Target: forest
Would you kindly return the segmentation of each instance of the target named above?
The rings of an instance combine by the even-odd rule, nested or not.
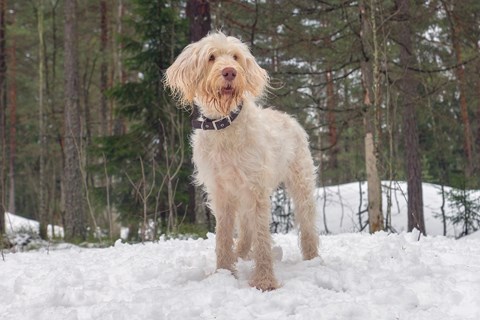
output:
[[[308,131],[313,156],[319,169],[318,187],[368,180],[368,211],[370,232],[390,229],[389,214],[381,209],[381,181],[407,181],[408,227],[426,233],[423,218],[422,183],[433,183],[442,187],[442,198],[448,197],[463,204],[462,216],[449,218],[464,221],[466,235],[480,228],[480,199],[471,197],[470,191],[480,187],[480,2],[445,0],[414,1],[408,0],[177,0],[0,0],[0,191],[2,210],[40,221],[40,237],[47,238],[48,224],[64,226],[66,241],[83,241],[96,238],[117,239],[122,225],[129,228],[131,241],[155,239],[161,234],[200,233],[213,230],[215,221],[204,204],[205,196],[192,182],[193,168],[189,143],[191,112],[178,107],[163,83],[164,73],[184,47],[215,30],[237,37],[248,44],[257,61],[270,75],[272,88],[262,104],[293,114]],[[0,214],[0,234],[5,232],[7,221]],[[443,194],[443,186],[455,188],[455,193]]]

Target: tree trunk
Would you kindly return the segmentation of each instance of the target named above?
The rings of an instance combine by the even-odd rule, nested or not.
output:
[[[120,41],[116,47],[114,58],[114,78],[116,78],[116,83],[120,84],[124,84],[126,80],[126,74],[123,67],[123,46]],[[122,135],[125,133],[126,129],[124,121],[121,117],[114,117],[113,113],[115,108],[112,99],[112,104],[110,109],[110,113],[109,132],[114,135]],[[123,2],[125,0],[117,0],[116,30],[116,38],[123,36],[123,25],[122,21],[124,16],[125,6]]]
[[[378,161],[376,155],[374,138],[371,131],[367,130],[365,137],[365,155],[367,179],[368,185],[367,184],[368,202],[369,230],[371,234],[378,231],[384,230],[382,207],[382,202],[381,183],[378,172],[377,165]]]
[[[49,123],[52,128],[51,132],[55,135],[61,154],[59,163],[51,165],[52,172],[49,180],[50,188],[49,197],[50,201],[48,207],[49,224],[52,226],[52,236],[55,237],[53,226],[56,222],[62,220],[60,215],[64,210],[63,192],[59,192],[58,181],[61,181],[59,188],[63,190],[63,172],[64,164],[62,126],[62,120],[58,115],[62,113],[60,108],[64,107],[57,102],[57,70],[58,66],[57,19],[57,11],[59,7],[60,0],[50,1],[51,6],[49,14],[51,18],[51,37],[48,42],[51,43],[52,50],[49,55],[50,63],[45,64],[46,70],[50,65],[50,77],[46,77],[46,82],[45,86],[46,92],[46,98],[48,102],[50,115],[48,118]],[[50,140],[47,138],[47,150],[50,145]]]
[[[107,55],[108,37],[108,19],[107,15],[108,9],[106,0],[101,0],[100,5],[100,28],[101,32],[100,37],[100,54],[101,58],[100,75],[100,133],[102,136],[106,136],[108,132],[108,121],[107,117],[108,111],[106,92],[108,85],[108,59]]]
[[[80,118],[78,62],[76,0],[65,0],[64,9],[64,59],[65,87],[64,91],[65,97],[64,123],[65,135],[64,141],[65,165],[64,169],[65,197],[65,239],[68,241],[86,239],[86,220],[84,206],[82,187],[81,160],[80,161],[81,147],[81,129]]]
[[[186,13],[190,23],[190,31],[189,38],[191,43],[199,40],[206,36],[211,29],[210,5],[208,0],[188,0],[186,8]],[[211,214],[209,209],[204,203],[200,202],[197,204],[198,200],[202,198],[203,191],[194,185],[192,180],[188,187],[189,203],[188,201],[187,215],[192,223],[206,224],[209,219],[208,215]],[[199,111],[195,108],[190,116],[190,120],[199,117]],[[189,158],[187,164],[193,173],[193,165]]]
[[[6,210],[5,195],[6,191],[5,184],[6,156],[6,112],[7,96],[6,92],[7,86],[6,71],[7,73],[6,58],[6,25],[5,21],[6,7],[6,0],[0,0],[0,148],[1,152],[0,157],[0,180],[0,234],[5,233],[5,226],[4,213]]]
[[[480,172],[480,77],[476,77],[477,97],[477,102],[476,121],[477,127],[475,145],[476,143],[476,153],[477,159],[476,164],[476,168],[477,177]],[[480,58],[477,62],[477,68],[476,66],[477,74],[477,75],[480,74]],[[477,44],[477,52],[480,52],[480,44],[478,41]]]
[[[417,120],[415,106],[418,102],[419,96],[417,89],[419,84],[411,68],[415,65],[415,58],[413,54],[413,48],[412,39],[413,35],[412,28],[412,21],[410,13],[410,0],[395,0],[398,12],[398,36],[397,40],[400,48],[400,64],[402,68],[400,71],[400,76],[397,82],[400,93],[400,103],[403,104],[403,129],[406,163],[408,194],[408,232],[416,228],[425,235],[426,234],[423,211],[422,176],[417,127]]]
[[[190,41],[195,42],[206,36],[211,29],[211,25],[210,6],[208,0],[188,0],[186,8],[186,14],[189,20],[190,24]]]
[[[39,209],[38,213],[39,227],[39,231],[41,239],[47,239],[48,214],[47,207],[47,194],[48,190],[46,182],[46,132],[44,96],[45,78],[44,80],[45,72],[45,62],[44,39],[44,0],[39,0],[37,11],[37,27],[39,43],[38,51],[39,55],[38,62],[38,92],[39,114],[39,134],[40,148],[39,171]]]
[[[338,152],[338,148],[337,141],[338,143],[337,130],[335,108],[336,104],[335,87],[333,79],[333,73],[332,66],[331,62],[327,62],[325,77],[326,87],[326,110],[327,108],[326,116],[328,128],[329,146],[329,159],[328,157],[329,168],[337,177],[337,183],[338,181],[338,173],[337,175],[338,162],[337,158]],[[324,45],[327,49],[332,47],[332,42],[331,35],[329,34],[324,37]],[[326,16],[324,22],[324,27],[328,30],[330,22]]]
[[[8,211],[13,214],[16,212],[15,205],[15,167],[16,145],[16,113],[17,99],[16,76],[16,68],[17,64],[16,53],[16,41],[15,37],[12,37],[10,51],[10,78],[9,91],[10,113],[10,135],[9,140],[10,144],[9,167],[9,200]],[[15,12],[13,11],[13,18],[12,25],[15,25]]]
[[[326,79],[327,85],[326,89],[327,97],[327,113],[328,131],[330,147],[330,152],[329,165],[331,171],[332,169],[335,173],[338,166],[338,162],[337,158],[338,150],[337,140],[338,142],[337,131],[335,110],[335,94],[333,78],[333,73],[331,67],[329,66],[326,73]]]
[[[359,5],[362,29],[360,34],[364,53],[364,57],[361,61],[362,83],[364,94],[364,101],[365,151],[365,161],[368,186],[367,185],[368,203],[369,229],[370,234],[384,229],[383,220],[381,182],[378,171],[378,146],[376,142],[378,135],[375,131],[378,127],[371,122],[375,117],[378,106],[378,63],[376,31],[374,12],[372,6],[368,9],[365,1],[361,1]]]
[[[467,103],[466,90],[465,67],[462,62],[462,50],[460,42],[461,40],[461,25],[460,19],[455,12],[455,8],[449,9],[445,1],[442,1],[446,13],[451,27],[451,39],[457,65],[455,72],[458,84],[459,94],[460,109],[464,135],[464,152],[467,160],[466,169],[466,177],[471,177],[473,173],[473,149],[472,134],[468,112],[468,107]]]

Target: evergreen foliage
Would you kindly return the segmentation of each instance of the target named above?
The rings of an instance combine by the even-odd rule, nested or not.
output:
[[[186,34],[186,21],[180,18],[175,8],[168,5],[169,1],[133,1],[134,8],[132,18],[127,22],[133,31],[131,36],[123,36],[121,40],[127,57],[125,63],[129,73],[128,81],[113,88],[109,95],[118,102],[116,112],[121,119],[125,119],[126,127],[124,133],[111,136],[98,138],[96,146],[92,150],[92,154],[106,161],[95,166],[95,171],[100,177],[104,164],[108,175],[112,178],[111,197],[123,223],[134,227],[145,219],[157,222],[162,216],[166,227],[167,212],[172,209],[167,206],[168,201],[173,201],[173,209],[181,216],[186,206],[177,207],[180,203],[185,203],[186,189],[188,182],[188,173],[181,170],[175,175],[175,171],[189,159],[189,155],[179,156],[188,151],[187,134],[188,127],[184,126],[185,116],[182,110],[178,110],[172,102],[162,83],[163,73],[174,57],[185,44]],[[105,204],[106,194],[106,186],[100,186],[97,190],[101,196],[99,197]],[[143,192],[152,193],[148,199],[143,198]],[[169,183],[173,189],[173,194],[169,194]],[[146,201],[146,213],[141,209]]]
[[[457,237],[462,237],[470,234],[480,229],[480,198],[475,198],[473,190],[459,189],[453,189],[448,193],[448,197],[452,204],[451,207],[452,210],[450,214],[447,218],[451,221],[453,225],[460,226],[461,230]]]
[[[162,84],[163,72],[188,42],[188,26],[185,8],[187,1],[155,0],[123,0],[105,1],[108,39],[101,52],[100,4],[98,0],[77,1],[81,121],[81,157],[84,180],[83,191],[91,200],[88,217],[91,231],[95,223],[103,230],[108,229],[109,215],[119,214],[119,221],[132,229],[139,227],[145,220],[163,218],[163,225],[157,226],[157,232],[173,231],[186,220],[184,216],[191,199],[187,191],[192,171],[188,138],[190,132],[189,113],[177,108]],[[272,87],[263,104],[292,113],[309,132],[312,151],[319,169],[319,184],[323,186],[365,180],[365,106],[360,67],[360,61],[373,61],[361,38],[362,21],[358,1],[267,0],[263,1],[211,1],[212,28],[239,37],[249,45],[261,66],[269,71]],[[377,25],[379,102],[376,116],[379,169],[381,180],[407,180],[405,130],[403,126],[405,92],[399,91],[398,82],[407,69],[399,63],[399,24],[408,18],[412,33],[414,64],[410,68],[417,83],[415,107],[423,181],[468,190],[480,188],[480,57],[480,3],[476,1],[436,0],[410,3],[415,6],[408,17],[400,15],[395,1],[363,1]],[[39,1],[6,1],[6,53],[16,39],[17,120],[16,125],[15,200],[17,213],[38,219],[39,198],[40,154],[46,154],[45,171],[46,205],[50,222],[59,225],[64,223],[64,141],[63,105],[64,97],[63,0],[44,1],[44,91],[46,144],[42,145],[38,117],[39,55],[38,25]],[[7,133],[0,155],[1,170],[8,173],[9,137]],[[108,86],[108,116],[100,113],[104,83]],[[12,62],[7,54],[7,90],[11,89],[10,67]],[[5,131],[9,132],[10,102],[7,102]],[[107,81],[102,84],[99,75],[106,69]],[[471,143],[472,162],[468,155],[467,140]],[[8,193],[8,181],[5,175],[3,191]],[[467,213],[465,205],[454,210]]]

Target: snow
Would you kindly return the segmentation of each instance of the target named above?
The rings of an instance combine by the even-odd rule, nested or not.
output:
[[[12,234],[21,232],[22,233],[39,233],[39,222],[6,212],[5,217],[6,228],[7,234]],[[63,237],[63,228],[59,226],[54,226],[55,236],[59,237]],[[49,237],[52,237],[52,228],[51,224],[48,224],[47,229],[47,233]]]
[[[317,189],[317,206],[319,211],[317,224],[321,233],[330,233],[337,234],[347,232],[356,232],[360,230],[358,216],[360,201],[362,201],[362,210],[366,210],[367,206],[367,183],[361,183],[362,197],[360,199],[360,187],[358,182],[357,182]],[[441,218],[437,217],[441,214],[441,208],[442,202],[440,186],[432,184],[424,183],[422,187],[424,207],[424,217],[427,234],[432,235],[443,235],[443,224]],[[392,206],[391,210],[392,214],[392,226],[396,232],[400,232],[407,231],[407,219],[406,215],[407,209],[407,187],[406,182],[397,182],[395,181],[391,183],[392,193]],[[382,189],[383,197],[382,202],[384,216],[387,211],[387,193],[390,186],[390,181],[382,181]],[[456,237],[460,234],[461,227],[455,226],[448,222],[447,225],[447,236]],[[453,204],[446,198],[444,208],[447,215],[454,213],[452,208]],[[475,191],[474,197],[480,198],[480,191]],[[367,213],[363,213],[363,225],[367,219]],[[445,187],[445,193],[451,192],[452,188]],[[326,218],[323,217],[323,211],[326,215]],[[325,204],[325,210],[322,208]]]
[[[366,211],[367,203],[367,182],[361,182],[362,198],[360,198],[360,187],[358,182],[321,188],[317,189],[317,200],[318,216],[317,223],[319,230],[322,234],[330,233],[335,234],[361,231],[358,219],[358,213],[361,199],[361,209]],[[427,235],[443,235],[443,224],[441,219],[436,216],[440,215],[442,199],[440,193],[440,186],[432,184],[424,183],[423,188],[424,212]],[[391,182],[392,194],[392,226],[396,232],[402,232],[407,230],[407,220],[406,216],[407,206],[407,201],[406,197],[407,187],[405,182],[395,182]],[[39,225],[37,221],[11,214],[7,212],[5,216],[7,227],[7,233],[22,232],[38,232]],[[390,181],[382,181],[383,191],[383,213],[387,212],[387,190],[390,185]],[[447,226],[447,236],[456,237],[460,232],[459,227],[455,227],[449,222]],[[452,212],[452,204],[445,198],[445,210],[447,214]],[[55,235],[63,237],[63,228],[55,225]],[[121,228],[121,238],[126,240],[128,233],[128,228]],[[365,212],[361,221],[364,225],[368,217]],[[445,187],[445,193],[451,192],[452,188]],[[474,195],[480,199],[480,191],[476,191]],[[51,236],[51,225],[48,225],[48,235]],[[324,220],[324,211],[326,216]]]
[[[131,245],[116,241],[114,246],[102,249],[87,249],[71,245],[16,253],[5,253],[0,263],[0,320],[28,320],[153,319],[223,319],[227,320],[268,319],[387,319],[433,319],[438,320],[467,319],[480,319],[480,232],[458,239],[434,235],[443,233],[442,224],[436,225],[432,214],[439,211],[438,187],[424,185],[425,211],[429,236],[403,232],[406,227],[405,204],[399,194],[392,210],[394,227],[401,233],[347,233],[358,229],[358,183],[324,189],[328,195],[326,206],[328,229],[338,234],[321,236],[321,257],[310,261],[302,261],[296,233],[273,235],[276,260],[273,268],[282,287],[272,292],[262,292],[250,287],[248,281],[252,272],[253,262],[240,260],[237,264],[237,277],[224,270],[215,271],[215,235],[209,233],[207,239],[187,240],[167,240]],[[23,224],[32,224],[32,228],[38,228],[37,224],[9,215],[11,229]],[[454,227],[449,226],[449,235],[455,235]],[[323,217],[319,216],[319,228],[322,229]],[[323,199],[319,198],[319,207],[322,211]]]
[[[456,240],[444,237],[422,237],[417,242],[417,235],[411,233],[389,234],[383,232],[372,235],[363,233],[322,236],[321,258],[302,262],[295,234],[274,235],[275,245],[283,250],[283,259],[275,262],[275,271],[282,287],[276,291],[263,293],[247,285],[252,267],[252,261],[240,261],[237,266],[238,278],[223,270],[215,272],[215,236],[210,234],[207,240],[174,240],[132,245],[116,242],[114,247],[103,249],[81,249],[76,247],[48,252],[44,250],[7,255],[1,264],[0,283],[0,301],[1,319],[77,320],[86,319],[352,319],[480,319],[480,240]]]

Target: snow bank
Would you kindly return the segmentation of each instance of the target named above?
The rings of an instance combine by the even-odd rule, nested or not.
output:
[[[227,320],[276,319],[433,319],[437,320],[466,319],[480,319],[480,241],[467,239],[459,241],[443,237],[422,237],[419,242],[414,234],[392,234],[380,233],[373,235],[356,233],[322,237],[322,260],[302,261],[295,234],[274,235],[275,244],[283,250],[283,259],[275,263],[275,272],[283,286],[276,291],[263,293],[248,286],[252,265],[252,261],[239,261],[238,266],[238,279],[227,272],[215,272],[214,234],[205,240],[173,240],[133,245],[122,244],[118,241],[113,248],[101,249],[82,249],[74,247],[66,250],[29,252],[18,254],[6,254],[4,262],[0,261],[0,307],[2,320],[33,319],[38,320],[147,319],[223,319]]]
[[[12,234],[20,232],[31,233],[39,233],[39,222],[34,220],[28,219],[5,211],[5,216],[6,230],[7,234]],[[63,232],[63,228],[59,226],[54,226],[55,236],[58,237],[63,237],[64,233]],[[49,223],[47,231],[49,237],[52,237],[52,227]]]
[[[336,186],[331,186],[317,189],[317,205],[318,215],[317,223],[319,230],[322,234],[330,233],[335,234],[355,232],[360,231],[358,212],[367,209],[367,182],[355,182]],[[387,213],[387,191],[391,184],[392,192],[392,226],[396,232],[402,232],[407,230],[407,201],[406,197],[407,187],[406,182],[395,182],[383,181],[383,214]],[[426,228],[429,235],[443,235],[443,224],[440,217],[442,200],[440,192],[440,186],[432,184],[424,183],[423,188],[424,214]],[[6,212],[7,232],[31,230],[38,233],[38,222],[7,213]],[[447,236],[456,237],[461,232],[460,227],[455,228],[449,221],[447,227]],[[453,214],[450,202],[446,199],[444,207],[447,214]],[[63,228],[55,225],[55,236],[63,236]],[[128,228],[122,228],[122,239],[126,238],[128,234]],[[364,212],[362,218],[362,226],[366,223],[368,213]],[[445,193],[451,192],[451,188],[445,186]],[[480,190],[475,193],[480,199]],[[49,225],[49,236],[51,236],[51,225]]]
[[[467,239],[471,240],[475,239],[480,240],[480,231],[476,231],[476,232],[470,234],[466,236],[460,239]]]
[[[346,184],[321,188],[317,189],[317,200],[318,218],[317,222],[320,232],[337,234],[347,232],[356,232],[360,230],[360,225],[358,215],[359,211],[366,210],[367,206],[367,183],[354,182]],[[382,181],[382,187],[383,197],[382,202],[384,215],[386,215],[387,209],[387,191],[391,185],[392,193],[391,199],[392,203],[391,213],[392,225],[396,232],[400,232],[407,231],[407,186],[406,182],[396,182]],[[440,186],[432,184],[424,183],[423,187],[424,217],[427,234],[432,235],[443,235],[443,223],[440,217],[442,201]],[[461,228],[453,226],[449,221],[447,224],[447,236],[455,237],[460,234]],[[450,201],[446,198],[444,208],[447,214],[453,214]],[[365,224],[369,214],[363,212],[362,224]],[[445,193],[451,192],[452,188],[445,187]],[[480,191],[476,191],[476,195],[480,198]]]

